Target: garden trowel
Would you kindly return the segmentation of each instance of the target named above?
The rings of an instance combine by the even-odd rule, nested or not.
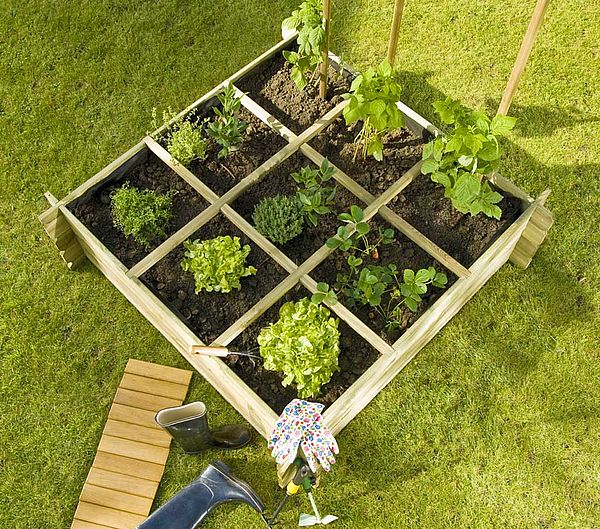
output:
[[[230,351],[226,346],[212,346],[192,345],[189,351],[193,354],[208,356],[214,356],[223,358],[234,355],[244,356],[257,359],[261,359],[260,355],[252,354],[258,351],[258,348],[245,351]]]
[[[317,525],[326,525],[335,521],[339,518],[334,515],[328,515],[321,517],[315,502],[311,491],[307,491],[307,495],[311,504],[314,514],[315,515],[305,514],[301,514],[299,520],[299,527],[305,527]]]

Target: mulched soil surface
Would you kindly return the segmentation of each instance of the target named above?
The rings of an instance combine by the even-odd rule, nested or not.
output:
[[[241,278],[241,291],[234,290],[229,293],[205,292],[195,293],[195,285],[192,272],[183,272],[180,264],[185,252],[182,244],[140,277],[158,297],[169,306],[192,331],[205,343],[212,343],[216,338],[284,279],[286,275],[285,271],[278,266],[256,245],[222,215],[218,215],[194,233],[191,239],[207,240],[222,235],[238,236],[243,244],[249,244],[252,249],[246,260],[247,265],[253,265],[257,270],[256,275]]]
[[[337,218],[338,213],[349,210],[351,205],[356,204],[364,207],[360,200],[342,186],[332,179],[325,184],[329,187],[336,185],[337,189],[335,200],[331,213],[319,216],[318,225],[305,224],[303,231],[300,235],[283,245],[276,244],[285,254],[299,265],[323,245],[328,238],[334,236],[338,227],[341,223]],[[296,183],[290,175],[294,172],[298,172],[302,167],[309,166],[313,168],[318,168],[312,162],[300,154],[297,153],[270,172],[258,183],[247,189],[231,206],[250,223],[254,225],[252,218],[255,206],[264,198],[278,194],[291,195],[296,194]]]
[[[117,182],[108,183],[89,193],[81,200],[68,207],[99,240],[129,269],[170,236],[200,213],[209,204],[198,193],[173,171],[154,155],[150,154],[148,160],[132,169]],[[173,217],[166,230],[167,236],[153,241],[149,249],[145,248],[130,237],[126,237],[120,230],[114,227],[110,203],[110,193],[128,181],[131,187],[154,190],[160,193],[173,193]]]
[[[346,324],[341,319],[339,323],[340,337],[340,354],[338,359],[340,370],[335,373],[329,383],[323,386],[320,394],[309,400],[331,405],[347,389],[378,359],[379,353]],[[285,388],[280,384],[283,378],[279,373],[263,369],[262,361],[238,356],[224,360],[278,415],[282,412],[284,407],[298,395],[292,385]],[[280,307],[287,301],[296,301],[304,297],[310,297],[309,291],[298,285],[245,330],[230,346],[231,350],[248,350],[257,346],[257,338],[262,328],[273,322],[277,321]]]
[[[285,60],[281,54],[277,54],[274,59],[259,67],[248,76],[235,84],[257,103],[296,134],[300,134],[343,100],[341,96],[350,90],[350,81],[336,72],[332,67],[329,68],[328,87],[328,94],[325,100],[318,98],[318,81],[313,82],[301,92],[290,78],[291,67]]]
[[[500,221],[480,214],[474,217],[469,214],[463,214],[453,208],[451,201],[444,196],[444,188],[433,182],[427,175],[419,175],[403,192],[388,203],[388,207],[401,216],[435,243],[465,266],[469,267],[516,219],[521,214],[521,203],[519,199],[508,195],[497,205],[503,210]]]

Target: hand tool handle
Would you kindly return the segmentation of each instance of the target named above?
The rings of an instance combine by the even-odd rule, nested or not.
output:
[[[209,346],[191,345],[191,354],[197,354],[206,356],[227,357],[229,354],[227,347],[219,346]]]

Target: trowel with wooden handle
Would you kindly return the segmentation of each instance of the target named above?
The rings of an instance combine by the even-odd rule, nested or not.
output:
[[[224,358],[233,355],[237,355],[252,358],[261,359],[260,355],[252,354],[259,350],[255,348],[245,351],[230,351],[226,346],[214,346],[192,345],[190,349],[191,354],[196,354],[206,356],[212,356]]]

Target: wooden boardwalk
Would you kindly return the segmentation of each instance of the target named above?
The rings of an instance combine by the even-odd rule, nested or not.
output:
[[[183,404],[193,372],[130,359],[126,367],[124,376],[118,388],[99,444],[97,453],[81,493],[71,529],[135,529],[149,515],[168,455],[171,437],[154,422],[155,413],[162,408]]]

